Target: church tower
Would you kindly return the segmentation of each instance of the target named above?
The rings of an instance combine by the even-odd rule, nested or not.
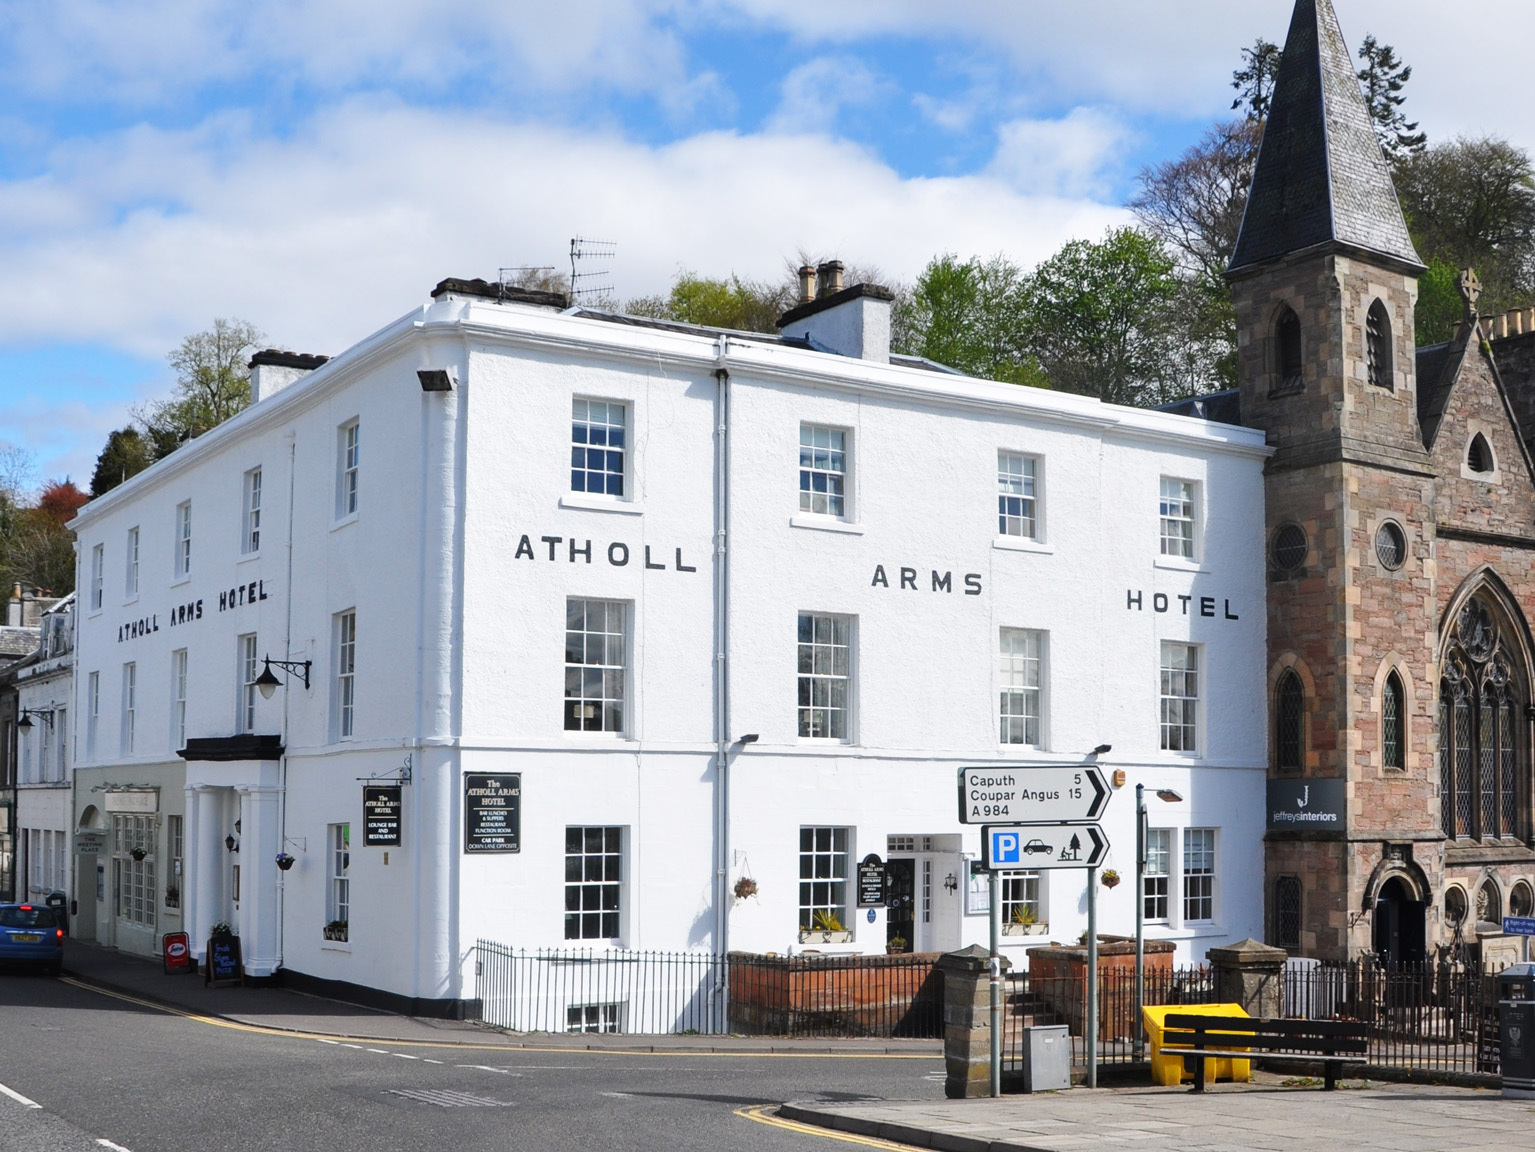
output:
[[[1342,960],[1370,950],[1404,960],[1420,959],[1439,936],[1429,916],[1442,876],[1435,765],[1434,469],[1419,426],[1413,313],[1422,263],[1415,251],[1330,0],[1297,0],[1240,234],[1228,274],[1238,319],[1241,422],[1264,429],[1275,451],[1266,472],[1270,733],[1268,832],[1265,845],[1268,939],[1303,955]]]

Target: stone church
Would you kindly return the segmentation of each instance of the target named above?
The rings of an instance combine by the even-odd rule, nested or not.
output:
[[[1266,468],[1270,751],[1266,881],[1268,939],[1300,955],[1338,959],[1369,953],[1401,962],[1492,951],[1504,915],[1530,915],[1534,880],[1531,779],[1535,525],[1535,313],[1480,320],[1474,271],[1460,276],[1467,318],[1449,343],[1415,348],[1414,305],[1423,264],[1413,245],[1330,0],[1297,0],[1236,251],[1227,274],[1239,322],[1240,388],[1199,405],[1201,414],[1263,429],[1274,452]]]

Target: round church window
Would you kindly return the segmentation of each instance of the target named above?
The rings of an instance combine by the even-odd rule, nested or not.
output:
[[[1271,554],[1274,565],[1279,569],[1285,571],[1292,571],[1301,567],[1306,559],[1308,543],[1304,530],[1298,525],[1292,523],[1281,526],[1274,535],[1271,550]]]
[[[1389,521],[1380,526],[1376,536],[1376,551],[1379,562],[1389,570],[1399,569],[1405,561],[1407,550],[1405,536],[1400,526],[1393,522]]]
[[[1514,887],[1510,895],[1509,910],[1511,916],[1524,918],[1530,917],[1535,910],[1535,897],[1529,884],[1521,880]]]

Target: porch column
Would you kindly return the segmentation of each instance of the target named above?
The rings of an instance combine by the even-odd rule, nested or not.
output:
[[[246,974],[255,977],[272,976],[278,967],[277,941],[278,873],[275,863],[278,846],[278,791],[274,788],[253,788],[241,792],[241,932]]]
[[[198,789],[188,785],[184,790],[184,818],[182,875],[176,879],[181,891],[182,927],[188,934],[189,946],[195,956],[195,945],[198,935],[196,928],[198,889],[197,874],[193,863],[198,855],[200,816],[198,805]]]
[[[223,826],[220,789],[204,786],[195,788],[197,820],[196,839],[190,842],[191,856],[187,866],[196,901],[188,928],[194,956],[201,962],[204,958],[209,930],[219,919],[222,889],[221,874],[225,849],[221,832]]]

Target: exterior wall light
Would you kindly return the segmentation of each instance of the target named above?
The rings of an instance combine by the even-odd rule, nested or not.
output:
[[[43,710],[22,709],[20,718],[17,724],[18,730],[28,731],[34,727],[31,717],[35,716],[46,724],[51,729],[54,725],[54,717],[51,711]]]
[[[233,834],[225,837],[224,843],[228,852],[233,853],[239,852],[238,842]]]
[[[277,687],[283,686],[283,682],[276,677],[272,670],[274,664],[293,675],[301,676],[304,687],[307,691],[310,687],[310,672],[313,662],[309,660],[297,661],[274,660],[265,656],[263,670],[254,683],[264,699],[271,699]]]
[[[750,733],[742,736],[737,739],[736,743],[743,746],[757,742],[759,739],[759,734],[755,733]]]
[[[449,392],[453,390],[454,380],[452,374],[448,369],[421,369],[416,372],[423,392]]]

